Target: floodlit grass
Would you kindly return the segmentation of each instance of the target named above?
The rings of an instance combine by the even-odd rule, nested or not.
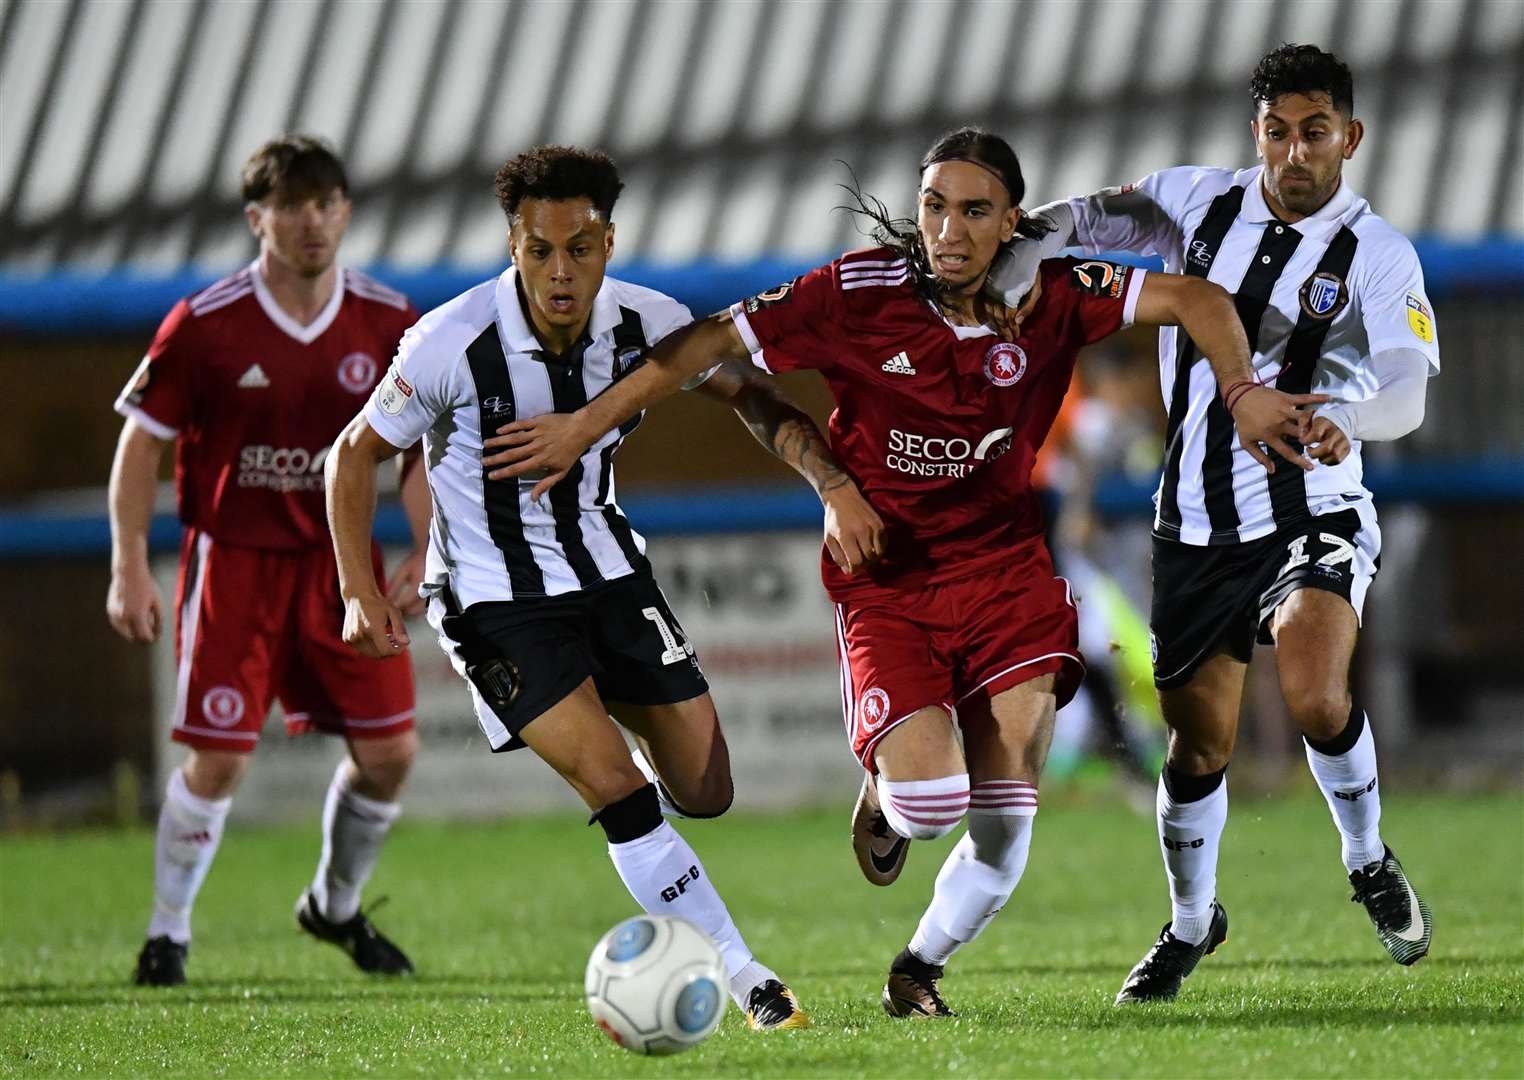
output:
[[[356,973],[343,955],[296,932],[290,910],[317,857],[317,828],[230,832],[198,906],[188,988],[140,991],[127,985],[148,907],[152,835],[148,830],[0,839],[0,1072],[202,1076],[509,1075],[918,1076],[1524,1076],[1524,800],[1517,795],[1454,799],[1387,791],[1385,833],[1435,913],[1435,951],[1411,970],[1390,963],[1346,886],[1327,812],[1311,790],[1266,801],[1234,798],[1219,887],[1232,921],[1230,942],[1198,968],[1177,1005],[1120,1011],[1110,1004],[1118,985],[1165,921],[1167,902],[1152,824],[1108,803],[1049,800],[1040,816],[1027,878],[987,935],[953,960],[943,989],[960,1018],[944,1023],[890,1021],[876,1003],[886,964],[910,935],[948,842],[915,845],[905,877],[888,890],[861,881],[847,843],[847,811],[683,824],[759,956],[787,977],[816,1022],[808,1032],[750,1034],[732,1008],[716,1037],[680,1058],[639,1059],[616,1048],[588,1020],[579,995],[583,964],[596,937],[634,908],[604,855],[601,833],[574,820],[523,820],[491,825],[400,824],[369,893],[392,897],[375,919],[410,952],[421,974],[407,981],[375,982]]]

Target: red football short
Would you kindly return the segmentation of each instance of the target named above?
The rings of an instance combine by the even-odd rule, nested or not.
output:
[[[998,573],[977,575],[911,590],[877,592],[836,604],[837,642],[841,660],[844,721],[853,752],[867,769],[877,772],[873,757],[876,745],[894,727],[923,708],[935,706],[967,716],[976,711],[987,712],[991,697],[1040,675],[1054,673],[1057,703],[1061,708],[1075,695],[1085,670],[1078,646],[1077,615],[1067,581],[1057,577],[1041,537],[1016,547]]]
[[[252,752],[273,700],[279,699],[285,711],[288,735],[316,730],[356,738],[378,738],[412,729],[414,720],[414,689],[411,663],[406,655],[377,660],[364,657],[342,640],[344,606],[339,596],[334,552],[326,545],[297,553],[231,546],[193,529],[187,530],[182,545],[177,605],[177,676],[173,738],[197,748]],[[379,549],[372,549],[378,580],[383,580]]]

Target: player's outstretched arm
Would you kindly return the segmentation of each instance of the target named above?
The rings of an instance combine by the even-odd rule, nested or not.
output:
[[[400,609],[382,594],[371,564],[372,527],[376,503],[376,466],[400,452],[374,431],[361,413],[353,418],[335,442],[325,464],[326,507],[338,568],[340,593],[345,602],[343,639],[363,654],[377,658],[393,655],[410,643]]]
[[[669,334],[647,355],[645,363],[572,414],[549,413],[501,426],[497,435],[485,439],[483,463],[491,480],[502,480],[534,475],[540,478],[530,496],[536,501],[564,476],[593,442],[640,410],[676,391],[693,376],[721,361],[748,361],[750,355],[727,312],[721,312]]]
[[[1211,364],[1224,403],[1237,426],[1242,447],[1272,473],[1277,466],[1261,447],[1261,443],[1288,461],[1307,471],[1314,465],[1285,440],[1303,438],[1310,418],[1300,407],[1330,400],[1323,394],[1288,395],[1260,383],[1253,373],[1249,344],[1231,296],[1219,286],[1202,278],[1183,275],[1150,273],[1145,277],[1138,298],[1134,322],[1149,325],[1177,325],[1186,332]]]
[[[159,467],[166,443],[130,417],[124,422],[113,462],[109,485],[108,505],[112,539],[111,576],[106,605],[108,618],[113,628],[128,641],[147,644],[156,641],[162,627],[162,599],[148,563],[148,534],[154,505]]]
[[[696,391],[728,403],[759,442],[808,481],[825,509],[825,544],[833,560],[847,576],[877,561],[883,554],[885,524],[835,458],[826,439],[812,418],[790,401],[775,382],[745,363],[731,362],[720,366]]]

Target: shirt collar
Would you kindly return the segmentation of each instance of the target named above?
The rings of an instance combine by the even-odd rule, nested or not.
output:
[[[1305,235],[1319,235],[1338,225],[1357,197],[1348,183],[1341,175],[1339,186],[1327,203],[1314,214],[1288,225]],[[1240,213],[1241,219],[1253,223],[1268,223],[1280,220],[1269,207],[1263,191],[1263,166],[1257,166],[1251,172]]]
[[[536,353],[544,350],[530,323],[518,294],[516,269],[510,265],[498,278],[495,293],[499,322],[508,348],[518,353]],[[606,276],[595,299],[585,335],[595,341],[621,324],[623,316],[610,279]]]

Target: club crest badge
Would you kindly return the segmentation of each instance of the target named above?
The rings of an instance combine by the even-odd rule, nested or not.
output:
[[[367,354],[360,351],[346,355],[339,363],[337,374],[338,380],[342,387],[350,393],[359,394],[369,393],[374,384],[378,367],[377,362]]]
[[[984,372],[992,384],[1002,388],[1012,386],[1020,380],[1027,370],[1028,358],[1021,346],[1008,342],[998,342],[990,347],[986,354],[984,362]]]
[[[1318,272],[1304,283],[1300,292],[1301,307],[1308,316],[1321,320],[1332,319],[1348,302],[1348,293],[1343,278],[1328,272]]]
[[[883,726],[888,719],[890,702],[887,693],[881,689],[876,687],[867,691],[860,700],[858,706],[859,722],[864,731],[871,733]]]

